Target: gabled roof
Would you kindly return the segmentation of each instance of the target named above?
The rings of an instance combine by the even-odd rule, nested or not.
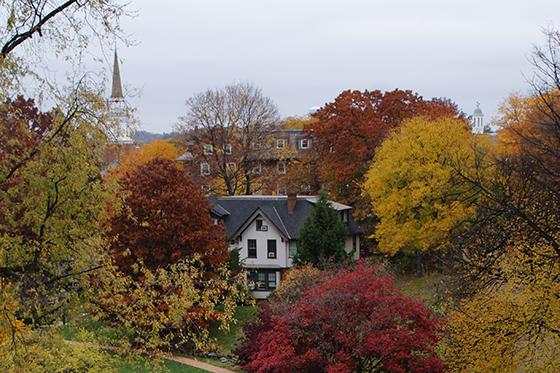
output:
[[[225,197],[210,197],[209,200],[212,206],[212,213],[224,220],[228,238],[234,238],[260,213],[271,222],[282,235],[289,239],[299,239],[300,230],[305,222],[318,198],[313,196],[298,196],[296,205],[292,214],[288,214],[287,203],[287,196],[229,196]],[[362,233],[360,228],[349,216],[348,229],[348,234],[351,235]],[[331,201],[331,206],[338,211],[351,210],[350,206],[345,205]]]

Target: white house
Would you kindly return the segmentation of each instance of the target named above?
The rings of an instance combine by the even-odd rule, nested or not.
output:
[[[318,198],[314,196],[299,196],[291,195],[285,196],[242,196],[210,197],[212,207],[211,214],[216,222],[223,221],[230,244],[230,250],[239,250],[239,255],[242,266],[248,270],[247,281],[256,299],[265,299],[279,285],[282,278],[282,272],[293,265],[292,260],[297,250],[297,243],[301,229]],[[353,220],[351,214],[352,207],[331,201],[331,207],[339,211],[341,220],[347,224],[348,234],[346,239],[345,250],[349,253],[353,253],[353,258],[358,259],[360,254],[360,228]]]

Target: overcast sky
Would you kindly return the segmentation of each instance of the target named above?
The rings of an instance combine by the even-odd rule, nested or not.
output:
[[[534,43],[542,43],[542,27],[560,26],[560,0],[422,0],[338,0],[131,0],[130,7],[138,11],[138,16],[123,23],[125,30],[139,45],[132,47],[119,46],[122,79],[126,86],[139,89],[142,95],[129,100],[137,109],[142,129],[159,132],[169,131],[185,111],[184,100],[194,93],[238,81],[249,81],[261,87],[276,103],[283,116],[306,114],[310,108],[331,101],[344,89],[412,89],[427,98],[444,96],[454,100],[464,112],[471,114],[478,100],[487,117],[493,116],[499,103],[513,91],[527,91],[527,85],[522,74],[531,72],[527,59]]]

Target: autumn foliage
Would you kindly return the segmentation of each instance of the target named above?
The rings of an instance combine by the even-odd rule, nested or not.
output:
[[[157,139],[152,142],[144,145],[125,154],[116,171],[116,176],[122,176],[128,172],[133,171],[137,166],[145,164],[156,158],[160,158],[174,160],[180,156],[180,152],[174,144],[169,141]]]
[[[379,220],[374,232],[381,252],[393,255],[399,252],[411,253],[443,247],[451,235],[461,232],[476,212],[472,201],[478,196],[477,189],[464,182],[464,178],[475,174],[480,176],[491,171],[491,167],[482,168],[485,153],[490,151],[484,147],[482,139],[475,141],[464,121],[448,118],[441,118],[434,120],[424,117],[417,117],[405,122],[400,129],[393,132],[379,148],[370,169],[367,173],[364,189],[371,199],[373,209]]]
[[[332,102],[326,104],[312,116],[317,119],[304,127],[314,137],[314,149],[321,161],[319,165],[322,182],[327,183],[330,191],[337,200],[348,203],[354,203],[361,198],[361,184],[363,176],[368,168],[377,148],[385,138],[390,130],[399,126],[404,120],[417,116],[426,116],[431,118],[444,117],[463,117],[455,105],[447,100],[436,99],[426,100],[409,90],[396,90],[383,93],[379,90],[369,91],[352,91],[348,90],[343,92]]]
[[[189,175],[177,167],[174,161],[156,158],[126,174],[120,181],[120,194],[122,198],[122,208],[111,220],[112,249],[118,265],[122,268],[128,268],[140,258],[150,269],[164,267],[181,259],[193,257],[197,253],[209,267],[221,265],[227,257],[227,246],[222,228],[213,224],[209,214],[210,206],[201,189],[196,186]]]
[[[237,352],[245,362],[244,369],[250,372],[363,372],[378,370],[393,372],[440,372],[445,367],[433,350],[439,338],[440,322],[421,304],[404,297],[396,287],[389,276],[380,274],[378,266],[370,266],[360,263],[353,269],[343,269],[324,277],[320,283],[307,289],[289,308],[275,308],[274,301],[263,305],[257,321],[245,327],[246,339]]]

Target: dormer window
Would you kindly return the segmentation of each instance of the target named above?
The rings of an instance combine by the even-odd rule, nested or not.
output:
[[[309,139],[301,139],[300,142],[300,149],[308,149],[310,145],[310,143]]]
[[[212,155],[213,153],[213,146],[210,144],[204,144],[203,147],[203,154],[206,155]]]
[[[263,219],[256,219],[256,230],[259,231],[268,231],[268,226],[265,224],[264,223]]]

